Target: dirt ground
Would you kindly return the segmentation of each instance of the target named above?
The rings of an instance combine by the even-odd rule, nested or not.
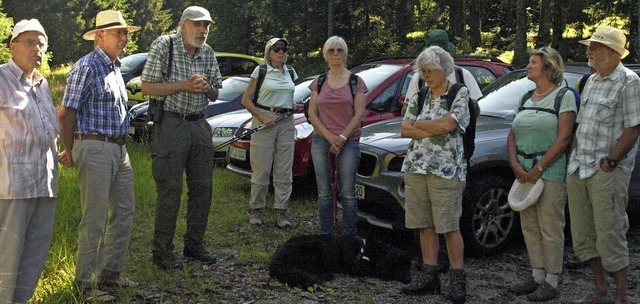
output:
[[[442,276],[443,294],[438,296],[406,296],[399,292],[402,282],[387,282],[370,278],[357,278],[340,275],[330,282],[311,291],[290,288],[275,280],[270,279],[266,267],[250,263],[238,264],[234,252],[219,252],[219,262],[211,266],[205,266],[201,274],[208,277],[214,287],[206,292],[210,299],[199,299],[187,294],[169,294],[155,290],[140,291],[140,297],[143,303],[211,303],[213,298],[215,303],[392,303],[447,303],[448,282],[447,275]],[[491,257],[475,257],[471,256],[466,258],[468,303],[531,303],[524,297],[513,296],[506,288],[530,273],[525,246],[521,241],[505,252]],[[591,272],[587,266],[575,267],[573,252],[569,243],[565,248],[565,268],[559,282],[560,298],[545,303],[568,303],[579,296],[592,292]],[[629,272],[629,295],[630,303],[640,304],[640,212],[628,214],[631,220],[631,228],[628,233],[631,260]],[[379,233],[390,243],[410,243],[401,236],[386,233]],[[609,276],[608,281],[612,294],[614,290],[613,279]]]

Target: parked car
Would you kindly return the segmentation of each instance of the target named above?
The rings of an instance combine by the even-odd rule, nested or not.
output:
[[[229,149],[229,144],[232,139],[241,134],[237,132],[240,127],[252,119],[252,116],[245,108],[227,113],[214,116],[207,119],[208,122],[212,128],[213,136],[212,140],[215,151],[214,156],[215,163],[224,163]],[[294,102],[303,102],[303,100],[308,99],[311,92],[308,87],[313,78],[306,78],[303,81],[296,85],[294,93]],[[296,137],[306,132],[296,130]]]
[[[506,148],[506,140],[520,96],[526,91],[535,88],[534,83],[526,78],[527,72],[524,68],[510,73],[483,89],[484,97],[479,100],[481,114],[477,122],[475,151],[471,160],[463,202],[463,212],[460,222],[460,226],[466,249],[471,253],[480,254],[494,254],[500,251],[521,233],[517,213],[510,209],[507,199],[509,190],[515,178],[510,168]],[[359,215],[361,219],[373,225],[389,229],[400,230],[406,229],[404,223],[404,211],[405,187],[401,167],[411,140],[400,136],[402,118],[396,118],[365,127],[360,141],[361,161],[358,170],[356,190],[359,201]],[[590,73],[589,69],[586,65],[574,64],[566,64],[564,78],[565,85],[574,85],[579,78]],[[636,169],[633,174],[630,190],[630,198],[640,199],[640,153],[636,160]],[[636,72],[640,72],[638,65]]]
[[[216,115],[233,111],[244,108],[240,102],[245,89],[248,85],[249,77],[231,77],[223,80],[223,88],[219,90],[218,98],[215,102],[210,101],[204,112],[205,118],[211,117]],[[129,111],[131,118],[131,123],[129,135],[137,139],[149,138],[152,131],[153,122],[147,120],[149,102],[145,101],[131,107]]]
[[[146,62],[147,57],[147,53],[135,53],[122,58],[121,60],[121,64],[120,68],[124,83],[128,83],[132,78],[140,76]]]
[[[216,56],[223,79],[233,76],[243,76],[248,77],[252,73],[256,66],[264,63],[264,59],[257,57],[243,54],[220,52],[216,52]],[[125,79],[126,87],[128,94],[130,106],[143,102],[148,101],[148,96],[141,94],[141,80],[140,76],[148,55],[148,53],[139,53],[123,58],[123,67],[125,59],[132,63],[132,66],[134,61],[140,69],[136,69],[137,73],[133,73],[129,79]],[[134,56],[136,56],[130,59],[127,58]]]
[[[392,57],[388,58],[371,60],[350,70],[363,78],[369,90],[366,94],[366,112],[363,121],[363,125],[367,125],[384,120],[399,116],[410,80],[414,73],[413,68],[414,57]],[[311,161],[311,136],[313,128],[302,115],[302,118],[296,117],[295,153],[293,167],[293,178],[314,179],[313,168]],[[471,68],[476,76],[481,76],[480,80],[484,82],[491,78],[486,75],[490,74],[497,78],[502,76],[510,70],[511,66],[494,58],[484,57],[465,57],[455,61],[458,65]],[[234,142],[230,147],[227,162],[227,168],[236,173],[246,176],[251,176],[251,171],[249,155],[250,137]],[[250,127],[250,122],[246,122],[238,132]]]

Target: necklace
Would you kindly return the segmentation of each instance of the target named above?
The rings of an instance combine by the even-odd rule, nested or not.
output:
[[[549,90],[541,94],[539,94],[537,88],[534,92],[534,95],[538,97],[541,97],[546,95],[552,91],[556,86],[554,83]]]

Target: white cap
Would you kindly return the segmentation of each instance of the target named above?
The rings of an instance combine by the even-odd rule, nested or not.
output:
[[[508,202],[512,210],[517,211],[521,211],[535,204],[543,190],[544,184],[541,178],[534,184],[528,183],[521,183],[516,179],[513,184],[509,192],[508,198]]]
[[[202,7],[196,6],[190,6],[185,9],[182,14],[180,21],[188,20],[197,21],[208,21],[212,23],[213,23],[213,20],[211,19],[209,11]]]
[[[12,34],[11,41],[12,41],[20,34],[24,32],[31,31],[36,31],[42,33],[44,36],[46,41],[48,42],[48,38],[43,27],[37,19],[32,19],[26,20],[22,20],[16,24],[15,25]]]

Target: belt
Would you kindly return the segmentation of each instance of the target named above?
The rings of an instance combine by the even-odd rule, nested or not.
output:
[[[187,121],[195,121],[204,118],[204,113],[190,114],[183,114],[175,112],[168,111],[164,111],[164,115],[170,117],[176,118]]]
[[[110,137],[103,135],[91,135],[76,133],[74,136],[75,139],[84,140],[94,140],[101,141],[118,144],[120,146],[125,145],[126,142],[125,137]]]
[[[516,153],[524,158],[534,158],[539,156],[543,156],[546,152],[547,151],[543,151],[532,153],[525,153],[525,152],[518,149]]]
[[[286,108],[270,107],[258,104],[255,106],[261,109],[273,112],[279,114],[284,114],[288,113],[293,110],[292,109]]]

